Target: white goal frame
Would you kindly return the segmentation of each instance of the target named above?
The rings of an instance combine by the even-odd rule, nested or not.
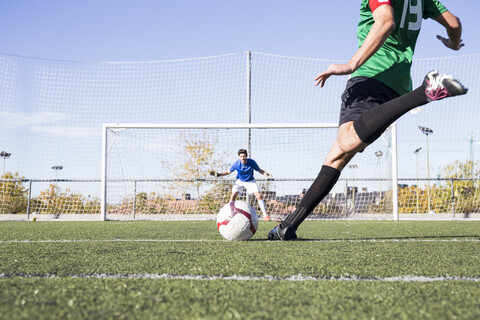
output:
[[[147,123],[143,124],[135,123],[137,124],[104,123],[102,126],[102,164],[101,187],[101,221],[107,221],[107,158],[108,154],[107,133],[109,129],[198,129],[283,129],[288,128],[292,129],[311,128],[338,128],[338,123],[297,123],[247,124],[243,123],[239,124],[163,124]],[[398,207],[398,174],[397,151],[397,129],[396,122],[388,128],[391,130],[391,147],[389,148],[392,158],[392,166],[393,214],[392,218],[395,222],[399,220]],[[247,136],[248,146],[250,145],[249,138],[251,137]]]

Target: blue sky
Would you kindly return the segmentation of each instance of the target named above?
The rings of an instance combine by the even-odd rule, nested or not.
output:
[[[292,1],[250,0],[237,1],[221,0],[128,0],[0,0],[0,52],[35,57],[83,61],[149,61],[209,56],[248,50],[288,56],[334,59],[349,59],[356,49],[355,29],[358,20],[359,0],[348,0],[343,2],[303,0]],[[465,46],[459,53],[446,50],[434,36],[438,33],[443,34],[442,27],[432,20],[423,24],[422,34],[417,47],[416,57],[437,57],[480,52],[478,37],[480,0],[443,0],[444,5],[463,20]]]
[[[169,1],[137,0],[133,1],[115,0],[0,0],[0,53],[59,60],[88,61],[155,61],[212,56],[243,52],[248,50],[284,56],[347,60],[353,55],[357,47],[356,30],[359,14],[359,1],[314,1],[310,0],[286,1],[245,1],[211,0],[202,1],[184,0]],[[462,1],[444,0],[444,4],[451,12],[460,17],[463,24],[465,48],[457,52],[446,49],[436,38],[437,33],[446,36],[443,27],[433,21],[424,21],[416,52],[415,58],[442,57],[480,53],[480,42],[478,38],[480,1]],[[416,137],[408,147],[409,167],[403,172],[404,176],[412,177],[415,159],[411,151],[419,146]],[[462,150],[461,157],[467,158],[470,129],[461,140],[466,145]],[[79,178],[79,173],[66,167],[61,177],[70,178]],[[332,79],[325,89],[317,89],[326,94],[335,88]],[[41,178],[54,177],[49,165]],[[64,164],[65,160],[60,157],[50,164]],[[19,121],[26,122],[24,114],[18,112]],[[99,178],[98,171],[94,171],[88,178]],[[54,159],[58,150],[53,148],[49,151]],[[438,147],[437,159],[442,158],[442,148]],[[19,159],[11,158],[10,168]],[[469,96],[473,103],[475,97],[472,92]],[[24,142],[19,138],[16,144],[20,145]],[[40,178],[30,174],[26,178]],[[0,137],[0,149],[3,144]],[[68,148],[68,141],[63,145]],[[335,105],[335,113],[339,106]],[[436,171],[437,165],[431,170]]]

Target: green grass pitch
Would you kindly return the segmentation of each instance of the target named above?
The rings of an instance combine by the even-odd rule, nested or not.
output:
[[[306,221],[299,229],[300,240],[291,242],[270,242],[265,240],[267,233],[276,223],[260,222],[259,229],[251,240],[242,242],[228,242],[219,235],[214,221],[155,222],[139,221],[135,222],[0,222],[0,319],[480,319],[480,221],[397,222],[383,221]]]

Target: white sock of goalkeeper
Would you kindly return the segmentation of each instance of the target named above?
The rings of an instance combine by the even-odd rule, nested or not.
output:
[[[264,200],[262,199],[263,200],[258,200],[259,205],[261,209],[263,217],[266,217],[267,216],[266,207]]]

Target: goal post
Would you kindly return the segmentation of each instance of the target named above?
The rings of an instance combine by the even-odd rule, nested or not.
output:
[[[338,125],[334,123],[209,124],[121,124],[105,123],[102,132],[101,220],[136,219],[161,219],[166,216],[181,215],[191,219],[201,215],[215,214],[220,206],[228,202],[236,173],[220,178],[211,177],[208,172],[212,170],[226,171],[237,158],[237,150],[248,147],[249,157],[253,158],[263,170],[273,174],[274,181],[256,173],[256,178],[266,203],[268,213],[275,217],[291,213],[315,178],[336,136]],[[343,217],[371,213],[395,216],[395,206],[391,205],[397,183],[393,168],[393,161],[396,157],[396,145],[392,140],[393,135],[390,128],[384,135],[352,160],[356,167],[345,169],[338,183],[314,213],[319,217]],[[381,159],[373,153],[378,150],[383,150]],[[256,205],[255,197],[250,197],[251,204]]]

